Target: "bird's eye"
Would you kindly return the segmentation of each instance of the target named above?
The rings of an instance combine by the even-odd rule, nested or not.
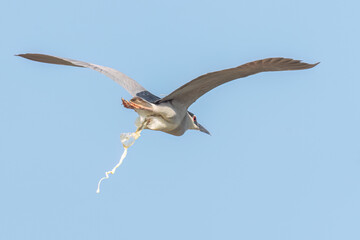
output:
[[[193,119],[194,120],[192,121],[197,122],[196,116],[194,114]]]

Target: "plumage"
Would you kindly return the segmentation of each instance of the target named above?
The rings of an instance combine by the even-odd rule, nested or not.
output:
[[[22,54],[16,55],[30,60],[46,63],[79,67],[89,68],[99,72],[107,76],[123,87],[126,90],[134,97],[135,97],[137,93],[146,92],[148,91],[142,86],[134,80],[122,73],[112,68],[98,65],[90,63],[80,61],[66,58],[62,58],[49,55],[39,54],[28,53],[26,54]]]
[[[28,53],[16,55],[32,60],[46,63],[90,68],[104,74],[112,79],[128,91],[134,97],[129,101],[123,100],[124,107],[135,110],[139,115],[140,121],[147,121],[146,129],[161,131],[174,135],[179,136],[191,128],[205,133],[210,134],[202,125],[198,123],[193,113],[188,112],[188,107],[204,94],[220,85],[233,80],[262,72],[275,71],[300,70],[312,68],[319,63],[312,64],[304,63],[300,61],[287,58],[269,58],[251,62],[241,65],[237,67],[209,73],[203,75],[183,85],[162,99],[151,93],[134,80],[122,73],[114,69],[107,67],[70,59],[41,54]]]
[[[300,61],[287,58],[269,58],[260,60],[247,63],[243,65],[237,67],[214,72],[208,73],[201,76],[185,84],[174,91],[165,97],[156,102],[159,103],[169,101],[173,101],[181,104],[185,107],[188,107],[204,94],[213,89],[223,84],[236,79],[245,77],[262,72],[273,71],[298,70],[306,69],[311,68],[317,65],[319,63],[313,64],[304,63]]]

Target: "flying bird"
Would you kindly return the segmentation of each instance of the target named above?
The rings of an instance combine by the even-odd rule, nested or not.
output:
[[[46,63],[89,68],[97,71],[107,76],[119,84],[134,97],[129,101],[122,99],[124,107],[135,110],[139,115],[140,122],[147,122],[145,129],[160,131],[177,136],[183,135],[189,129],[198,130],[207,134],[211,134],[197,120],[196,115],[188,111],[188,108],[200,97],[211,90],[227,82],[262,72],[275,71],[300,70],[312,68],[320,63],[310,64],[288,58],[268,58],[247,63],[237,67],[208,73],[198,77],[175,90],[167,96],[161,98],[148,91],[133,79],[118,71],[109,67],[102,66],[71,59],[41,54],[28,53],[16,55],[31,60]]]

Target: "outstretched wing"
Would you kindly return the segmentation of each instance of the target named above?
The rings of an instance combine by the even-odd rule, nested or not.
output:
[[[153,102],[160,99],[160,98],[154,95],[149,92],[143,87],[133,79],[118,71],[109,67],[102,66],[71,59],[66,58],[62,58],[48,55],[40,54],[26,53],[28,54],[22,54],[16,55],[27,59],[45,63],[64,65],[89,68],[97,71],[107,76],[119,84],[133,96],[138,96],[148,101]]]
[[[156,102],[158,103],[172,100],[173,101],[186,107],[188,107],[204,94],[220,85],[233,80],[262,72],[273,71],[298,70],[307,69],[311,68],[317,65],[319,63],[313,64],[304,63],[300,61],[287,58],[268,58],[266,59],[250,62],[240,66],[220,71],[212,72],[201,76],[187,83],[174,91],[170,94]]]

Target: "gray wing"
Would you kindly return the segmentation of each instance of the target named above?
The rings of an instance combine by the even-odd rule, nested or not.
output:
[[[287,58],[268,58],[266,59],[250,62],[240,66],[220,71],[212,72],[201,76],[185,84],[157,102],[173,101],[186,107],[188,107],[204,94],[220,85],[233,80],[262,72],[273,71],[298,70],[311,68],[317,65],[319,63],[313,64],[304,63],[300,61]]]
[[[147,90],[134,80],[122,73],[114,69],[107,67],[70,59],[41,54],[36,54],[28,53],[26,54],[22,54],[16,55],[27,59],[45,63],[64,65],[89,68],[97,71],[107,76],[119,84],[124,88],[133,96],[138,96],[143,98],[148,101],[152,102],[161,99],[156,96],[147,91]]]

